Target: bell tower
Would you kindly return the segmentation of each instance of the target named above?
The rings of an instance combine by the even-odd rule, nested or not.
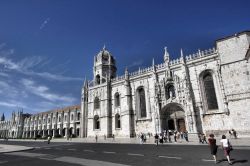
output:
[[[98,85],[102,83],[106,82],[106,79],[111,79],[115,77],[116,75],[116,69],[117,71],[115,59],[113,57],[110,53],[110,52],[106,50],[105,45],[102,50],[94,57],[94,63],[93,72],[95,85]]]

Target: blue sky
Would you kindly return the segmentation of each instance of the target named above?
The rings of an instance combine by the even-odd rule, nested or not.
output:
[[[132,71],[151,65],[153,57],[159,64],[163,61],[163,49],[166,45],[172,59],[179,57],[181,47],[186,55],[195,52],[199,49],[207,49],[213,47],[216,39],[242,31],[250,29],[250,1],[246,0],[234,1],[223,0],[195,1],[191,0],[187,1],[150,0],[47,0],[0,0],[0,7],[0,105],[0,113],[4,113],[8,118],[13,110],[22,109],[26,112],[34,113],[80,103],[80,93],[85,75],[90,81],[92,77],[93,56],[97,54],[105,44],[116,60],[119,75],[123,74],[126,66]]]

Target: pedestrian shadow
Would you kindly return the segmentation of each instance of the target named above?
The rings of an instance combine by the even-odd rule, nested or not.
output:
[[[218,160],[217,163],[221,163],[222,162],[227,161],[227,159],[220,159],[222,160]]]
[[[238,163],[245,163],[249,161],[247,160],[241,160],[231,159],[231,160],[233,164]],[[221,159],[220,161],[219,159],[217,163],[226,162],[227,162],[227,159]]]
[[[233,160],[232,158],[232,162],[233,164],[238,163],[245,163],[249,161],[247,160]]]

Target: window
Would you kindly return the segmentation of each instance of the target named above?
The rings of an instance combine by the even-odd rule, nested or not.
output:
[[[218,109],[218,105],[217,101],[216,94],[214,86],[213,78],[211,73],[210,72],[206,72],[203,76],[202,80],[203,82],[203,93],[204,105],[205,103],[208,110]]]
[[[170,85],[166,86],[166,99],[168,100],[170,98],[175,98],[176,97],[175,93],[175,89],[173,85]]]
[[[100,101],[98,97],[97,96],[94,100],[94,109],[99,109],[100,107]]]
[[[64,116],[64,121],[67,121],[67,115]]]
[[[78,112],[77,116],[77,120],[80,120],[80,112]]]
[[[99,116],[97,114],[94,118],[94,129],[100,129],[100,123]]]
[[[100,74],[96,75],[96,80],[95,81],[98,86],[100,83],[100,75],[98,75]]]
[[[48,118],[48,123],[50,123],[50,118]]]
[[[80,129],[78,127],[76,131],[76,136],[80,136]]]
[[[71,115],[71,119],[73,122],[74,117],[72,113]]]
[[[58,117],[58,122],[61,122],[61,116]]]
[[[147,117],[146,108],[145,93],[145,92],[143,87],[139,87],[141,88],[138,88],[137,93],[138,105],[138,109],[140,117],[143,118]]]
[[[118,92],[116,93],[115,94],[115,107],[119,107],[120,105],[120,96]]]
[[[115,117],[115,128],[116,128],[120,129],[121,127],[120,115],[118,114],[116,114]]]
[[[55,117],[53,117],[53,122],[55,122]]]

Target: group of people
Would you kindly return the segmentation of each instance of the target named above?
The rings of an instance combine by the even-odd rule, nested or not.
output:
[[[199,135],[198,133],[199,143],[205,144],[203,143],[207,143],[206,136],[204,133],[200,133]]]
[[[174,140],[174,142],[177,142],[177,140],[182,139],[182,140],[184,139],[188,142],[189,142],[188,137],[188,133],[187,131],[181,132],[174,130],[176,131],[169,130],[165,131],[167,130],[164,131],[158,135],[157,132],[155,135],[155,137],[154,135],[156,145],[158,146],[159,142],[160,143],[162,144],[167,142],[171,143],[172,141],[172,136]]]
[[[224,154],[226,157],[229,164],[232,165],[232,163],[230,157],[230,153],[233,149],[231,144],[229,140],[230,139],[227,139],[225,135],[222,135],[222,139],[220,140],[221,146],[224,152]],[[216,139],[213,137],[215,137],[214,134],[210,134],[209,137],[208,142],[210,147],[211,153],[213,156],[215,163],[218,163],[217,155],[217,151],[218,147],[216,143]]]

